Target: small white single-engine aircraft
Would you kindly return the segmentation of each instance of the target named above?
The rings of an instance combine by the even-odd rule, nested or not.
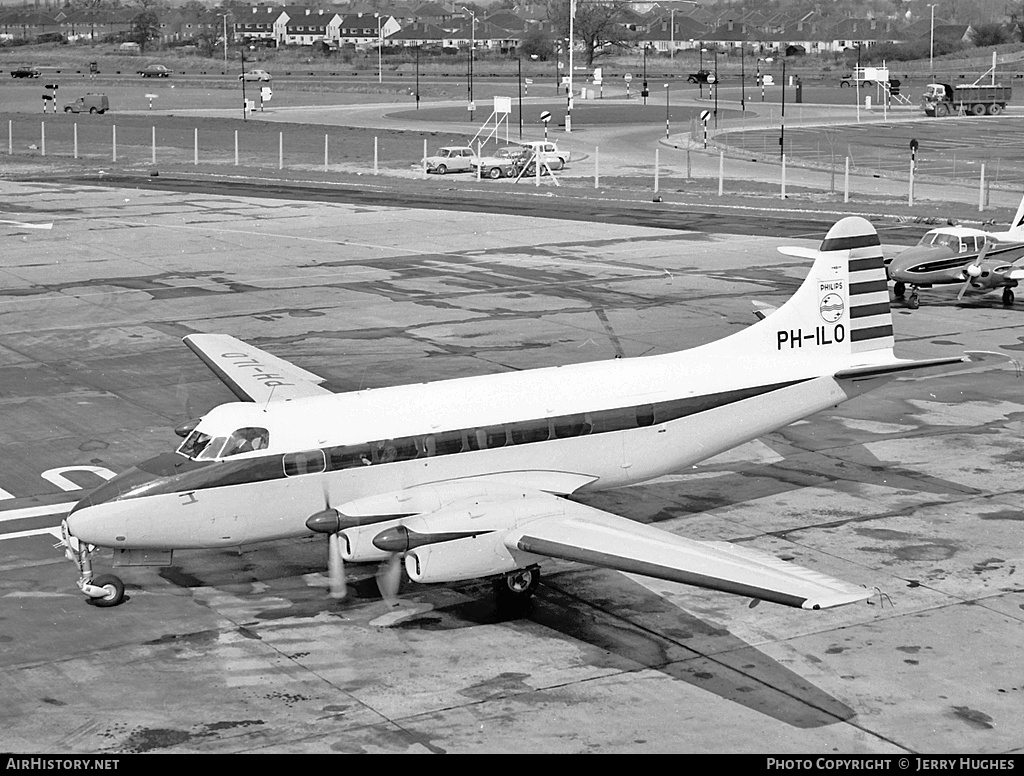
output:
[[[896,358],[886,279],[878,236],[867,220],[850,216],[830,229],[803,284],[788,302],[745,330],[706,345],[675,353],[335,394],[321,387],[322,378],[226,335],[191,334],[184,340],[243,402],[224,404],[179,431],[186,438],[178,449],[139,464],[82,498],[63,523],[63,545],[80,570],[79,587],[99,606],[114,606],[124,599],[124,584],[112,574],[94,577],[90,557],[96,547],[114,548],[117,565],[169,565],[173,548],[219,548],[320,533],[328,538],[328,574],[333,597],[345,595],[344,562],[384,562],[378,578],[385,598],[396,593],[403,567],[413,582],[431,583],[491,577],[500,603],[522,603],[535,591],[544,558],[559,558],[688,584],[806,609],[821,609],[868,599],[873,592],[728,542],[695,541],[578,503],[574,495],[646,481],[683,468],[851,398],[911,369],[947,367],[974,360],[968,355],[920,361]]]

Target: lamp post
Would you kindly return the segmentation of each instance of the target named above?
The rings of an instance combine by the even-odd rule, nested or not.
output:
[[[712,84],[714,95],[714,116],[715,128],[717,129],[718,125],[717,121],[718,105],[718,86],[719,82],[718,69],[718,51],[716,46],[714,53],[715,68],[714,77],[714,84]]]
[[[223,40],[224,62],[224,74],[227,75],[228,65],[228,49],[227,26],[227,18],[231,11],[221,14],[223,22]]]
[[[419,77],[420,51],[420,44],[418,43],[416,47],[416,91],[415,95],[416,101],[416,108],[418,111],[420,100]]]
[[[377,16],[378,28],[378,80],[379,84],[382,83],[382,36],[381,19],[379,15]]]
[[[745,116],[745,45],[741,41],[741,113]]]
[[[666,83],[664,85],[666,100],[666,140],[668,140],[670,136],[670,118],[669,85],[670,84]]]
[[[784,131],[785,127],[784,123],[785,117],[785,99],[786,77],[785,71],[786,63],[785,59],[782,59],[782,88],[781,111],[780,136],[780,158],[784,158]]]
[[[644,100],[644,104],[646,107],[648,94],[647,71],[647,57],[648,45],[645,43],[643,50],[643,85],[641,94]]]
[[[934,76],[934,66],[933,62],[934,58],[934,17],[936,4],[929,4],[931,11],[930,36],[930,57],[929,61],[930,69],[930,74]]]
[[[471,28],[471,44],[469,61],[468,98],[468,103],[470,118],[471,122],[473,119],[473,109],[474,105],[473,92],[473,75],[475,47],[475,38],[476,16],[474,12],[464,6],[462,10],[470,15],[472,19]]]
[[[670,12],[670,61],[674,61],[674,47],[675,49],[674,40],[674,17],[675,9],[673,8]]]
[[[565,129],[566,133],[571,133],[572,129],[571,124],[571,113],[573,105],[573,71],[574,27],[574,22],[577,4],[577,0],[570,0],[568,52],[568,59],[569,71],[567,97],[567,109],[565,125]]]

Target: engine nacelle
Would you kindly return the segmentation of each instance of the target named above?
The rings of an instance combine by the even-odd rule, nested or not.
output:
[[[374,524],[346,529],[339,532],[341,556],[347,562],[372,562],[385,560],[390,557],[391,553],[379,549],[373,545],[372,540],[385,529],[399,524],[400,520],[393,520]]]
[[[429,583],[450,582],[497,575],[535,564],[541,560],[541,556],[507,548],[503,541],[505,531],[497,531],[473,537],[423,546],[410,551],[405,557],[405,566],[408,576],[415,582]]]

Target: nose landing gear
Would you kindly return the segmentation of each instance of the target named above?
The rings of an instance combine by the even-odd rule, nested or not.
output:
[[[62,540],[58,547],[64,547],[66,557],[77,564],[80,574],[78,586],[88,598],[89,603],[102,608],[117,606],[126,599],[124,585],[121,579],[114,575],[101,575],[94,578],[91,561],[91,557],[94,547],[83,543],[68,532],[67,521],[62,521]]]

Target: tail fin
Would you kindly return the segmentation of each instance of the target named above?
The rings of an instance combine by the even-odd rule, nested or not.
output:
[[[748,353],[771,354],[777,362],[794,360],[807,365],[826,361],[850,366],[876,364],[893,359],[894,338],[887,283],[880,242],[874,227],[862,217],[847,217],[837,222],[829,231],[817,251],[780,249],[783,253],[813,257],[814,262],[804,282],[792,297],[774,313],[734,337],[733,344]]]
[[[1009,232],[1013,233],[1018,232],[1024,232],[1024,198],[1023,196],[1021,202],[1013,218],[1010,223]]]

